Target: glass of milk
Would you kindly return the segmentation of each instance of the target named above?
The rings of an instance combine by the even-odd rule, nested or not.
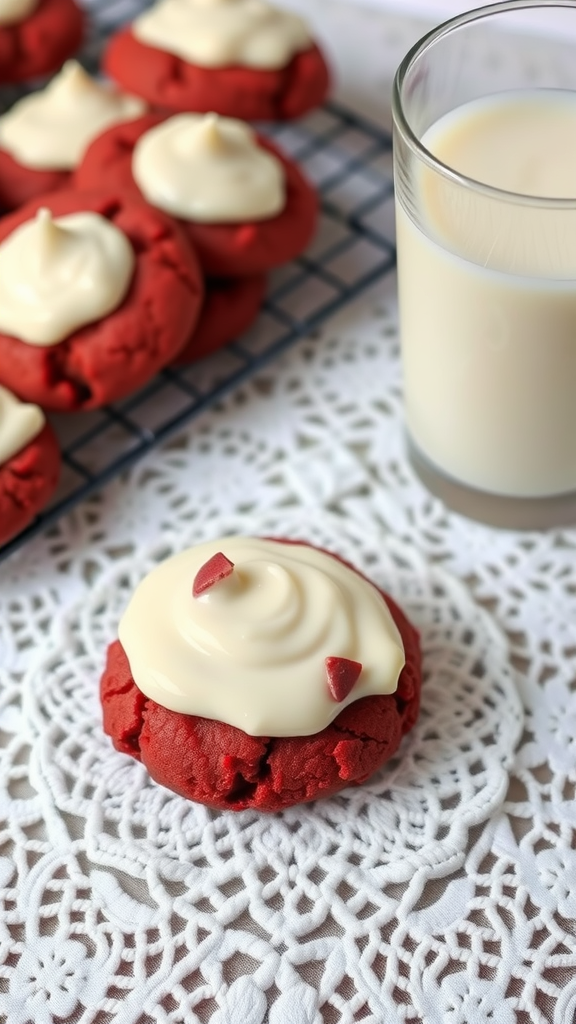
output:
[[[393,103],[399,297],[406,425],[411,460],[424,482],[455,509],[500,526],[541,527],[576,520],[576,0],[511,0],[463,14],[432,31],[407,54],[396,75]],[[542,31],[543,11],[550,34]]]

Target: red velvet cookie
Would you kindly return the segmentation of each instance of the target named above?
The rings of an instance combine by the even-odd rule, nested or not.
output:
[[[294,258],[305,249],[312,237],[316,226],[318,202],[316,193],[295,164],[267,139],[260,137],[259,144],[279,159],[283,165],[286,183],[286,205],[280,214],[271,218],[238,224],[212,224],[180,220],[194,246],[206,275],[216,277],[250,276],[263,273]],[[74,178],[78,189],[93,189],[103,180],[113,187],[141,195],[132,175],[132,154],[137,141],[147,131],[166,119],[160,115],[148,115],[134,121],[117,125],[105,132],[89,146]]]
[[[266,277],[262,275],[248,278],[224,279],[207,279],[205,299],[199,320],[188,343],[174,361],[174,365],[185,365],[211,354],[237,338],[248,329],[258,315],[263,301],[266,289]]]
[[[330,83],[329,71],[320,49],[315,45],[293,57],[286,67],[276,70],[262,70],[239,66],[208,68],[191,64],[177,56],[141,42],[128,26],[110,39],[103,57],[103,69],[128,91],[145,98],[152,106],[174,112],[214,112],[246,120],[284,120],[298,117],[320,105],[326,98]]]
[[[132,195],[123,195],[114,190],[84,193],[66,190],[39,198],[0,221],[0,244],[20,225],[33,218],[40,208],[48,206],[55,217],[82,211],[91,211],[104,216],[126,235],[136,255],[135,270],[128,292],[119,307],[100,320],[82,327],[59,343],[48,347],[32,345],[0,332],[0,383],[24,400],[36,403],[47,409],[67,411],[96,408],[119,399],[141,387],[174,358],[189,338],[200,312],[204,289],[202,277],[195,255],[177,223]]]
[[[81,44],[84,30],[84,14],[73,0],[39,0],[38,6],[22,21],[0,26],[0,83],[13,83],[28,80],[49,74],[59,68],[65,60],[76,52]]]
[[[145,696],[134,683],[128,659],[119,641],[110,644],[101,689],[105,731],[110,735],[117,750],[141,760],[155,781],[185,797],[215,808],[238,810],[249,808],[275,812],[295,804],[329,796],[351,784],[362,784],[396,752],[403,736],[415,723],[419,709],[421,682],[421,659],[418,633],[391,598],[380,590],[403,640],[406,660],[394,694],[363,697],[345,707],[329,726],[314,735],[288,737],[252,736],[237,728],[209,719],[168,710]]]
[[[61,461],[59,446],[52,428],[46,424],[40,433],[19,452],[0,466],[0,545],[4,544],[14,536],[23,530],[46,504],[55,490],[59,477]]]

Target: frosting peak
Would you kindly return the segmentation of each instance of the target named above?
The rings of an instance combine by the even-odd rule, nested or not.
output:
[[[52,262],[66,259],[67,254],[74,246],[74,237],[72,232],[53,220],[51,211],[47,208],[40,208],[36,215],[36,229],[35,233],[36,243],[30,253],[30,258],[37,267],[39,273],[47,272]]]
[[[403,643],[383,598],[372,584],[335,558],[313,547],[254,538],[228,537],[187,550],[156,567],[137,587],[119,624],[119,635],[136,684],[143,693],[167,708],[228,723],[252,735],[286,736],[311,735],[323,729],[351,702],[367,695],[394,693],[404,661]]]
[[[230,139],[231,133],[223,131],[218,114],[210,113],[197,121],[189,122],[174,139],[174,147],[176,151],[184,156],[193,156],[197,154],[223,154],[233,149],[232,143],[241,139]]]
[[[48,346],[58,343],[81,326],[102,318],[120,304],[132,278],[135,257],[129,241],[121,231],[105,218],[93,212],[77,213],[54,219],[49,209],[41,208],[34,219],[22,224],[0,244],[0,330],[33,345]]]
[[[71,170],[76,167],[89,143],[105,129],[118,122],[138,117],[146,111],[146,105],[141,99],[119,93],[113,87],[100,83],[87,74],[78,62],[70,59],[44,89],[26,96],[15,104],[8,113],[0,117],[0,145],[24,166],[40,170]]]
[[[230,134],[223,131],[217,114],[206,114],[202,119],[184,124],[181,130],[174,135],[174,150],[183,157],[207,156],[211,154],[220,155],[230,152],[232,148]]]
[[[82,66],[75,60],[71,59],[65,62],[60,71],[50,82],[46,88],[46,92],[55,102],[69,105],[82,95],[95,96],[100,94],[100,88],[94,80],[90,77]]]
[[[277,215],[286,203],[284,170],[280,161],[260,145],[252,128],[242,121],[210,113],[205,115],[191,114],[176,115],[145,133],[138,141],[133,153],[132,168],[134,179],[149,202],[172,215],[195,221],[213,223],[232,223],[264,219]]]
[[[132,24],[132,33],[143,43],[174,54],[187,62],[203,67],[218,67],[241,65],[265,70],[284,68],[294,55],[310,47],[312,39],[305,21],[291,12],[284,11],[263,0],[160,0],[152,8],[138,17]]]

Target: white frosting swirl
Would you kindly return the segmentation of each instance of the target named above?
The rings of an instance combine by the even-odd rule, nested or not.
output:
[[[197,546],[163,562],[138,585],[119,624],[119,636],[137,686],[143,693],[168,709],[229,723],[252,735],[290,736],[315,734],[331,722],[347,704],[367,695],[394,693],[404,661],[403,643],[385,602],[374,586],[336,559],[315,548],[253,538],[229,537]],[[362,663],[361,676],[349,695],[340,704],[332,698],[327,684],[325,658],[342,657]],[[194,599],[192,592],[196,572],[219,550],[234,563],[233,573]]]
[[[46,421],[44,414],[38,406],[21,402],[18,398],[5,388],[0,385],[0,466],[16,455],[32,441],[44,428]]]
[[[34,11],[38,7],[39,0],[0,0],[0,25],[9,25],[19,23],[27,19]]]
[[[58,75],[42,90],[33,93],[20,100],[0,120],[0,144],[13,158],[26,167],[39,170],[72,170],[78,165],[89,143],[104,130],[116,123],[138,117],[146,111],[146,104],[140,99],[120,93],[110,85],[100,83],[90,77],[76,61],[71,60],[66,63]]]
[[[119,306],[131,282],[135,261],[133,249],[123,232],[101,215],[90,212],[77,213],[53,219],[49,209],[40,209],[35,219],[26,222],[10,234],[0,245],[0,330],[29,344],[44,347],[57,344],[81,326],[99,320]]]
[[[139,17],[132,24],[133,35],[143,43],[176,55],[189,63],[209,68],[237,65],[266,70],[284,68],[296,54],[311,47],[311,37],[305,21],[297,15],[277,8],[263,0],[161,0]]]
[[[134,178],[148,202],[173,215],[198,222],[217,223],[231,223],[264,219],[277,215],[286,204],[285,177],[281,161],[261,147],[253,130],[244,122],[211,114],[183,114],[175,116],[148,131],[138,141],[133,152],[132,169]]]

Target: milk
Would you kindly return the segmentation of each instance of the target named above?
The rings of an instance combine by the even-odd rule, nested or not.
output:
[[[423,145],[443,163],[469,177],[510,193],[564,199],[575,197],[574,210],[566,203],[553,210],[532,199],[522,201],[457,186],[428,167],[420,166],[415,189],[419,206],[412,218],[397,202],[399,289],[406,415],[409,432],[420,451],[445,473],[470,486],[501,495],[539,497],[576,491],[576,92],[535,90],[495,95],[461,106],[435,123],[423,136]]]

